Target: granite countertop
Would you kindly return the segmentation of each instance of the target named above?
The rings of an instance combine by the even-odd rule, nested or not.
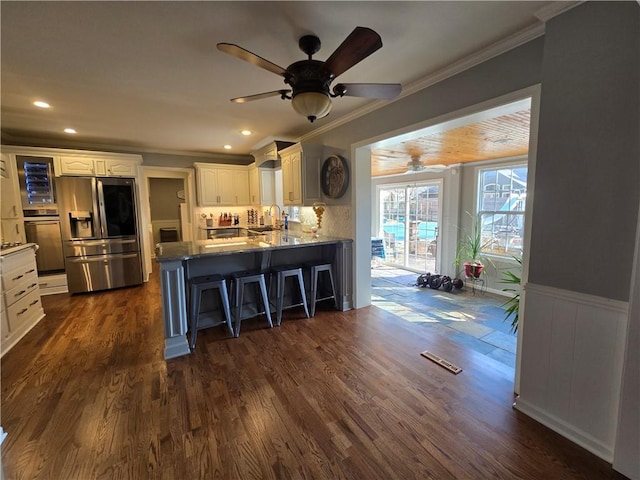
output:
[[[24,249],[29,248],[33,248],[36,250],[39,248],[37,244],[33,243],[27,243],[19,245],[3,248],[0,251],[0,255],[2,256],[10,254],[15,253]]]
[[[184,260],[208,256],[225,255],[262,251],[328,244],[333,244],[339,242],[349,242],[353,240],[339,237],[321,236],[314,237],[310,234],[288,234],[282,231],[266,232],[262,235],[246,237],[239,237],[183,242],[160,243],[156,245],[156,261],[161,262],[175,260]]]

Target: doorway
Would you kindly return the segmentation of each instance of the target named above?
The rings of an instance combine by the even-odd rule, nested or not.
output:
[[[177,229],[178,239],[182,241],[191,241],[194,237],[193,206],[195,202],[194,173],[193,169],[187,168],[152,167],[143,167],[139,189],[141,202],[142,239],[144,260],[145,281],[148,281],[149,276],[153,269],[153,259],[155,255],[155,244],[161,241],[160,228],[168,229],[165,238],[175,238],[172,229]]]
[[[400,184],[392,185],[378,185],[377,190],[379,235],[383,240],[385,256],[385,263],[416,272],[439,272],[438,249],[441,213],[441,202],[440,198],[441,186],[440,181],[414,183],[413,185]]]

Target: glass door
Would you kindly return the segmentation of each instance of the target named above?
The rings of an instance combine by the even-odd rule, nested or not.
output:
[[[441,209],[440,195],[441,187],[441,182],[424,182],[411,185],[388,185],[378,187],[379,197],[379,223],[380,229],[379,236],[384,239],[385,259],[386,263],[422,273],[427,272],[436,273],[439,269],[439,259],[438,255]]]

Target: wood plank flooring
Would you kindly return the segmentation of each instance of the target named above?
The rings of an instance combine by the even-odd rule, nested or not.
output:
[[[6,480],[66,479],[510,479],[621,479],[608,464],[511,408],[513,398],[510,368],[375,307],[340,313],[321,307],[315,318],[307,320],[295,309],[286,312],[281,328],[267,329],[264,320],[245,320],[240,338],[231,340],[223,326],[199,332],[195,354],[165,362],[157,274],[144,286],[88,295],[56,295],[42,298],[47,317],[2,359],[1,424],[8,434],[2,453]],[[426,349],[465,369],[457,376],[419,355]]]

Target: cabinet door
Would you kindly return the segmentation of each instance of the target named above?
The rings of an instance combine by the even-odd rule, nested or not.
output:
[[[60,168],[59,175],[72,175],[93,176],[95,173],[94,160],[80,157],[60,157]]]
[[[204,206],[212,206],[220,204],[220,196],[218,190],[218,170],[214,168],[197,168],[198,200],[199,205]]]
[[[135,163],[126,161],[121,161],[112,159],[108,159],[105,163],[106,163],[106,173],[108,176],[127,177],[136,177],[136,167]]]
[[[236,189],[233,183],[234,181],[234,172],[230,169],[218,169],[217,174],[217,184],[219,199],[219,204],[224,205],[236,205]]]
[[[291,155],[291,179],[290,190],[291,188],[290,201],[290,205],[302,205],[302,177],[301,179],[302,171],[302,152],[296,152]]]
[[[261,202],[260,179],[259,180],[260,173],[258,168],[252,167],[249,171],[249,186],[250,200],[250,204],[255,205],[259,205]]]
[[[3,219],[0,220],[2,240],[3,242],[16,243],[26,243],[26,237],[24,227],[24,219]]]
[[[275,204],[275,180],[274,171],[270,169],[259,169],[260,204],[264,206],[269,206]]]
[[[235,191],[235,205],[248,205],[252,202],[250,200],[249,183],[248,172],[245,170],[241,170],[239,171],[233,171],[233,184]]]
[[[4,219],[16,219],[22,217],[22,210],[17,175],[17,171],[15,163],[9,155],[2,154],[0,160],[1,169],[0,184],[0,217]]]

